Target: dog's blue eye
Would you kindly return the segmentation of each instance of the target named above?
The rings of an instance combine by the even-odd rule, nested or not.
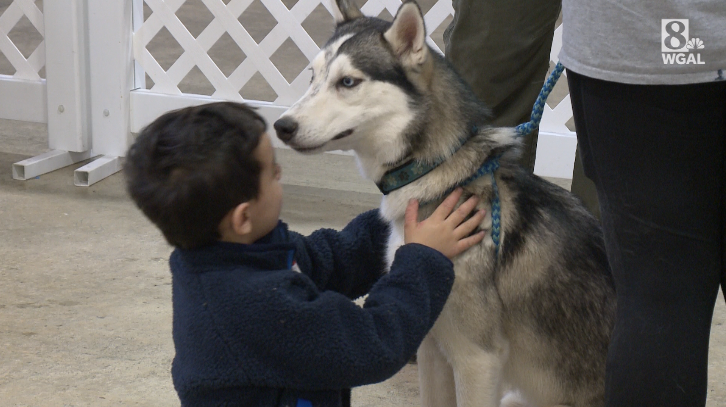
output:
[[[340,81],[340,85],[347,88],[351,88],[359,84],[362,81],[359,79],[355,79],[351,77],[343,77]]]

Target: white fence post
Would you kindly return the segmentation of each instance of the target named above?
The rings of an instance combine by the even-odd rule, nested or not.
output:
[[[17,179],[28,179],[89,158],[91,149],[87,77],[88,77],[88,60],[86,34],[86,9],[84,0],[56,0],[44,2],[44,29],[46,60],[46,77],[49,147],[54,151],[13,164],[13,176]]]
[[[119,157],[124,155],[129,144],[130,128],[130,91],[134,85],[134,64],[131,45],[133,23],[132,19],[133,9],[132,0],[88,1],[89,31],[91,107],[90,112],[94,156],[99,153],[102,157],[76,170],[74,176],[74,183],[78,186],[88,186],[120,170],[121,168]]]

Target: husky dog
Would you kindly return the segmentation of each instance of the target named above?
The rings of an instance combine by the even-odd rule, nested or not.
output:
[[[456,277],[452,293],[438,320],[417,352],[422,400],[426,407],[472,407],[510,405],[594,407],[604,405],[604,378],[607,351],[616,309],[614,288],[598,223],[569,192],[527,172],[517,164],[519,146],[513,129],[489,127],[487,110],[441,55],[427,47],[423,16],[416,2],[404,1],[392,23],[364,16],[351,0],[338,0],[333,6],[338,24],[332,37],[312,63],[313,76],[309,90],[274,125],[279,138],[299,152],[314,153],[332,150],[354,150],[362,175],[385,188],[380,212],[392,225],[388,251],[389,258],[402,243],[404,211],[410,198],[421,202],[420,217],[428,217],[453,187],[463,184],[462,202],[474,193],[482,198],[479,206],[489,213],[480,228],[489,232],[483,241],[454,260]],[[493,162],[492,171],[478,178],[471,176]],[[395,183],[406,180],[388,190],[386,184]]]

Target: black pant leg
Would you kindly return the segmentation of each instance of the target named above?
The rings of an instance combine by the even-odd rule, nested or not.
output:
[[[712,315],[722,268],[722,200],[724,146],[726,137],[726,84],[714,83],[678,86],[627,85],[597,80],[567,71],[584,171],[597,185],[607,250],[617,289],[618,311],[607,362],[606,397],[608,406],[704,406],[706,398],[708,345]]]
[[[721,237],[722,241],[721,274],[721,290],[725,300],[726,300],[726,182],[723,182],[721,186],[721,219],[722,233]],[[726,180],[726,150],[724,148],[722,162],[722,180]]]

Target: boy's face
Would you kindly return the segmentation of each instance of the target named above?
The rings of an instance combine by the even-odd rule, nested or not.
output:
[[[274,150],[269,136],[265,133],[260,140],[259,144],[254,151],[254,156],[261,165],[259,192],[257,198],[250,200],[249,213],[253,226],[253,241],[258,239],[264,236],[274,229],[277,225],[281,211],[282,203],[282,187],[280,183],[281,173],[281,169],[275,158]]]

